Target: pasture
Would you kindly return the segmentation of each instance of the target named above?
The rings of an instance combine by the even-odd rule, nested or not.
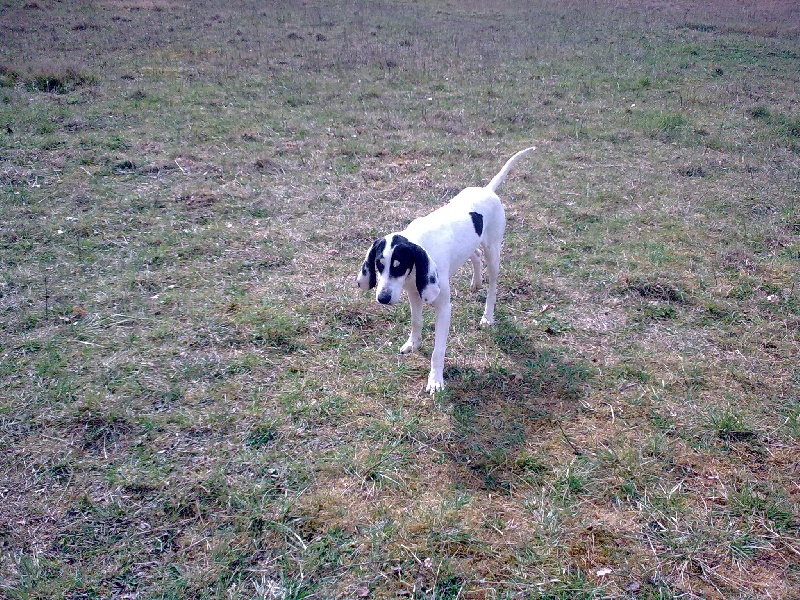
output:
[[[794,2],[452,1],[0,0],[0,596],[18,599],[336,598],[483,599],[797,599],[800,592],[800,10]],[[499,191],[508,215],[495,327],[478,328],[485,291],[470,293],[467,267],[457,275],[443,393],[424,394],[433,337],[430,311],[420,353],[398,356],[411,322],[407,305],[386,309],[352,284],[371,241],[438,207],[465,186],[485,184],[514,152],[532,144],[539,149],[519,162]]]

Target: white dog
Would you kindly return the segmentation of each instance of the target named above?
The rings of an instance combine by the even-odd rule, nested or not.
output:
[[[380,304],[393,305],[399,302],[402,290],[406,291],[410,303],[412,320],[411,334],[399,352],[405,354],[419,348],[423,325],[422,308],[424,303],[432,304],[436,311],[435,339],[426,391],[432,394],[444,388],[443,375],[444,359],[451,314],[450,277],[470,258],[473,267],[472,290],[477,291],[482,284],[481,257],[486,259],[489,284],[481,325],[493,324],[501,248],[506,222],[504,210],[496,191],[518,159],[536,148],[532,146],[513,155],[488,185],[482,188],[470,187],[463,190],[447,204],[428,215],[412,221],[405,230],[388,235],[375,241],[368,253],[355,283],[364,291],[377,286],[376,299]]]

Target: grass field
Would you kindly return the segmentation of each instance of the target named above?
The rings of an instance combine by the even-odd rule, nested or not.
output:
[[[438,599],[798,599],[800,592],[800,10],[795,2],[408,1],[0,0],[0,596],[11,598]],[[410,326],[407,306],[387,309],[351,286],[370,242],[444,202],[462,187],[488,181],[512,153],[531,144],[539,149],[519,163],[500,191],[509,217],[495,328],[478,329],[484,292],[470,293],[467,268],[458,274],[443,391],[432,399],[424,393],[432,342],[430,313],[420,354],[397,356]]]

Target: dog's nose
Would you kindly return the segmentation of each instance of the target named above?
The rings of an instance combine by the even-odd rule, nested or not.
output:
[[[391,294],[389,293],[383,292],[378,295],[377,299],[379,303],[384,304],[389,304],[391,301]]]

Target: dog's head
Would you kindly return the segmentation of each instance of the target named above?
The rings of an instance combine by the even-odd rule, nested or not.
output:
[[[407,279],[413,272],[416,289],[423,301],[427,303],[433,302],[439,295],[438,275],[435,264],[423,248],[398,234],[391,234],[375,241],[369,251],[356,280],[358,286],[365,290],[377,287],[376,298],[379,303],[393,305],[398,302]]]

